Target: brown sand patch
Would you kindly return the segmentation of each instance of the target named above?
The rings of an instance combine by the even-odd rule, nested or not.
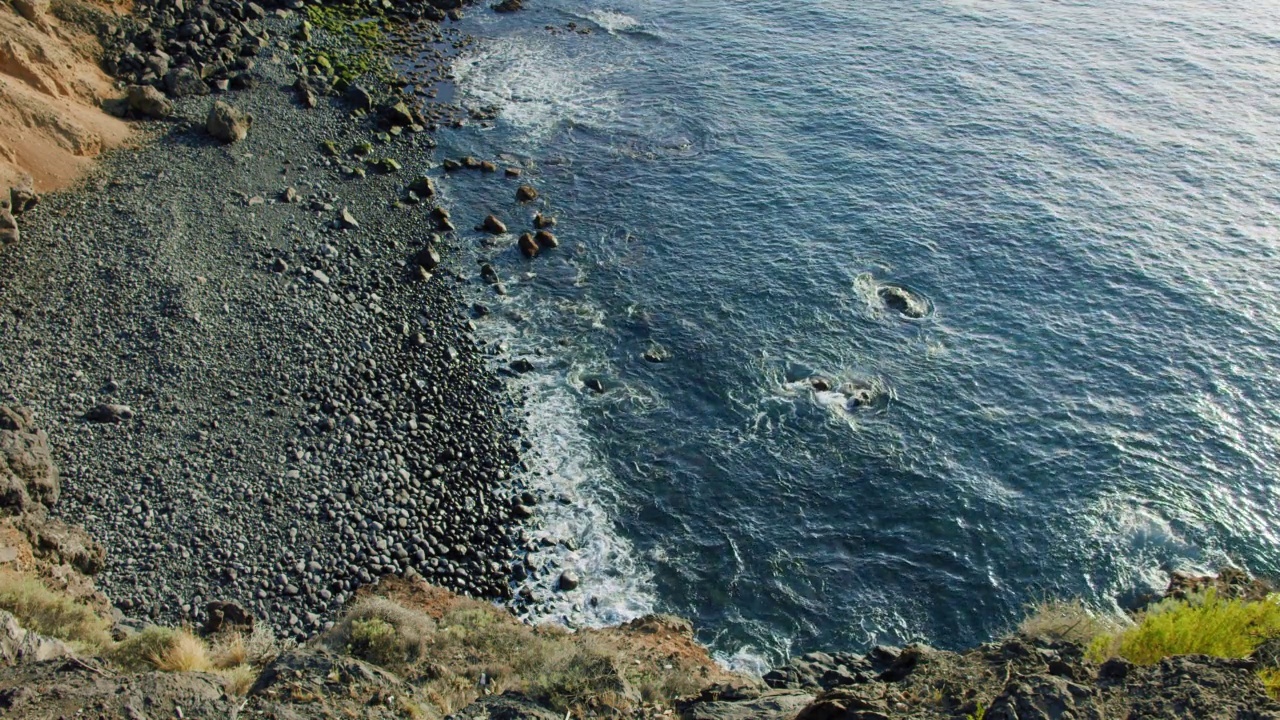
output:
[[[47,4],[38,0],[22,0],[13,4],[0,4],[0,188],[31,185],[38,193],[63,188],[74,182],[103,150],[123,144],[131,132],[126,123],[101,111],[102,100],[119,94],[113,91],[110,79],[97,67],[97,43],[88,34],[67,26],[49,13]]]

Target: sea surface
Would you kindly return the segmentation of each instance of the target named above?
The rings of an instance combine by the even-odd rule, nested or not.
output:
[[[502,16],[477,6],[460,27],[478,38],[455,63],[457,98],[470,108],[494,107],[497,118],[443,134],[440,157],[476,156],[521,165],[543,199],[523,208],[513,203],[515,181],[478,173],[454,173],[443,184],[470,262],[491,261],[507,284],[506,298],[475,284],[481,337],[537,368],[512,380],[528,397],[531,479],[546,493],[540,534],[568,541],[538,555],[584,576],[574,594],[540,589],[542,618],[602,624],[657,610],[689,616],[723,660],[758,669],[794,653],[918,640],[957,649],[1010,629],[1029,602],[1076,595],[1109,612],[1163,587],[1170,571],[1237,563],[1256,573],[1280,575],[1280,2],[1269,0],[804,0],[528,0],[526,11]],[[556,216],[561,247],[528,262],[514,248],[514,236],[488,241],[468,228],[494,210],[521,231],[535,208]],[[891,285],[919,299],[925,316],[906,317],[882,297]],[[641,356],[658,345],[670,356],[659,364]]]

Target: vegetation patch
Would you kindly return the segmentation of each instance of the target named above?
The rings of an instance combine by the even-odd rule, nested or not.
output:
[[[1101,661],[1117,655],[1137,664],[1153,664],[1173,655],[1201,654],[1225,658],[1246,658],[1265,641],[1280,636],[1280,603],[1273,598],[1257,601],[1221,598],[1212,590],[1200,597],[1187,600],[1167,600],[1152,606],[1138,616],[1136,625],[1121,632],[1101,634],[1090,643],[1089,651],[1092,659]]]
[[[1261,600],[1223,599],[1211,588],[1205,593],[1182,600],[1168,599],[1152,606],[1140,614],[1135,625],[1120,632],[1101,633],[1088,644],[1089,659],[1100,662],[1112,657],[1120,657],[1141,665],[1154,664],[1170,656],[1197,654],[1225,658],[1247,658],[1265,642],[1280,637],[1280,597],[1274,596]],[[1271,695],[1280,698],[1280,668],[1263,668],[1258,675]]]
[[[109,621],[98,616],[93,609],[76,602],[64,594],[55,592],[33,577],[9,571],[0,571],[0,609],[12,613],[23,628],[68,642],[81,649],[92,652],[100,650],[111,644]]]
[[[325,31],[334,42],[330,47],[322,47],[314,43],[308,45],[302,56],[313,73],[330,76],[341,89],[362,75],[369,74],[386,81],[394,76],[388,57],[387,27],[389,22],[380,3],[356,1],[306,6],[307,20],[314,28]]]
[[[1073,601],[1048,600],[1032,606],[1026,616],[1018,625],[1018,633],[1029,638],[1044,638],[1069,642],[1088,646],[1098,637],[1119,632],[1124,626],[1118,619],[1097,613],[1078,599]]]

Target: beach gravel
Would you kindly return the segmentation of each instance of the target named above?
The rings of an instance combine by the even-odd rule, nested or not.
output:
[[[321,628],[360,586],[386,574],[420,574],[435,584],[477,596],[504,597],[521,538],[514,514],[525,515],[512,479],[519,464],[516,416],[461,310],[459,286],[476,273],[452,266],[449,235],[425,254],[434,273],[418,270],[434,228],[432,203],[402,204],[408,179],[436,176],[428,133],[405,132],[377,150],[405,168],[405,173],[354,175],[359,158],[324,153],[321,142],[348,149],[375,136],[374,118],[354,116],[345,98],[323,95],[312,110],[297,102],[292,54],[276,40],[260,50],[248,89],[216,98],[253,117],[252,131],[235,144],[224,144],[204,132],[215,96],[177,98],[167,120],[140,124],[153,141],[110,157],[80,191],[50,195],[27,215],[22,241],[5,248],[0,270],[0,398],[34,407],[64,469],[62,515],[85,526],[109,551],[99,584],[126,614],[140,618],[199,624],[208,601],[234,601],[283,633],[303,638]],[[291,22],[267,18],[270,38],[290,37]]]

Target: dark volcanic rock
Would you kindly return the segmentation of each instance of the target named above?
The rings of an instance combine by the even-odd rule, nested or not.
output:
[[[47,436],[44,431],[35,428],[31,411],[25,407],[13,406],[0,406],[0,511],[23,512],[33,508],[37,504],[51,507],[58,501],[60,486],[59,473],[52,460]]]
[[[206,635],[210,635],[233,629],[252,632],[255,624],[255,619],[253,615],[239,605],[233,602],[211,601],[206,606],[206,618],[202,631]]]
[[[516,199],[520,202],[529,202],[537,199],[539,195],[538,191],[530,185],[521,185],[516,192]]]
[[[118,423],[132,419],[134,415],[133,411],[129,406],[117,404],[103,403],[92,408],[84,414],[84,419],[92,422],[103,423]]]
[[[519,238],[517,244],[521,252],[527,257],[531,258],[537,256],[540,250],[539,244],[534,239],[533,235],[529,233],[523,233]]]

